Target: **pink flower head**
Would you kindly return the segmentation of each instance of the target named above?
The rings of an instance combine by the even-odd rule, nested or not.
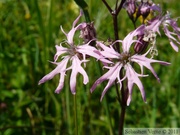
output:
[[[176,21],[178,20],[174,20],[170,18],[170,14],[167,12],[164,16],[160,15],[159,15],[151,20],[143,31],[147,33],[158,33],[160,36],[160,32],[159,30],[160,26],[163,26],[163,30],[165,34],[168,38],[170,42],[170,44],[175,51],[178,52],[178,48],[177,44],[179,44],[180,46],[180,26],[179,28]],[[168,29],[170,27],[171,27],[173,31],[173,32]],[[177,38],[174,37],[177,36]]]
[[[177,53],[178,51],[178,46],[177,48],[176,43],[180,45],[180,27],[178,27],[177,22],[177,20],[174,20],[170,18],[170,15],[167,11],[167,13],[164,17],[163,25],[164,29],[164,32],[165,34],[168,38],[170,42],[170,44]],[[170,26],[173,30],[173,32],[168,29]],[[174,37],[177,36],[177,38]]]
[[[135,83],[138,87],[141,93],[143,100],[146,101],[146,98],[144,88],[141,81],[138,77],[144,77],[148,76],[143,74],[143,67],[145,67],[150,70],[157,79],[159,82],[159,79],[156,73],[151,65],[151,63],[158,63],[164,65],[169,65],[170,63],[165,62],[152,59],[146,57],[149,52],[149,51],[146,53],[142,55],[136,54],[132,55],[130,52],[130,48],[134,42],[139,42],[135,40],[132,39],[139,33],[139,29],[136,29],[136,30],[130,33],[125,37],[123,41],[119,40],[116,41],[111,45],[109,47],[100,42],[97,42],[98,46],[102,48],[102,51],[99,52],[106,58],[112,61],[112,63],[114,63],[109,66],[107,66],[103,67],[109,70],[102,76],[97,80],[96,80],[91,89],[91,92],[93,92],[97,86],[99,84],[106,80],[109,80],[107,84],[102,93],[101,99],[101,101],[107,91],[114,83],[117,78],[117,80],[121,88],[122,81],[126,79],[127,79],[127,85],[129,92],[127,93],[129,93],[127,101],[127,105],[129,105],[131,101],[132,95],[132,90]],[[122,44],[122,52],[120,53],[116,52],[112,46],[117,42],[121,42]],[[141,74],[137,73],[134,68],[133,69],[132,63],[136,63],[140,66],[141,70]],[[124,76],[120,76],[120,72],[121,70],[125,70],[125,72]]]
[[[66,35],[67,39],[66,43],[62,42],[59,47],[59,45],[56,45],[56,53],[54,57],[54,62],[50,62],[56,65],[58,66],[52,71],[48,74],[43,77],[39,82],[39,84],[41,84],[53,78],[56,74],[60,74],[60,78],[58,87],[56,88],[55,92],[58,93],[61,91],[64,86],[64,80],[66,75],[66,71],[71,70],[70,83],[70,87],[72,94],[75,94],[76,92],[76,82],[77,74],[80,73],[83,77],[83,83],[86,84],[90,81],[86,72],[81,65],[83,62],[84,66],[88,60],[86,60],[87,56],[91,56],[98,59],[101,59],[101,55],[100,57],[97,53],[94,53],[97,51],[95,47],[90,46],[89,44],[92,40],[85,44],[79,45],[78,46],[74,45],[73,38],[76,31],[79,30],[83,29],[86,25],[86,23],[81,23],[76,26],[77,23],[82,15],[82,12],[80,12],[80,14],[77,18],[73,23],[72,29],[67,33],[65,33],[61,26],[61,28],[62,32]],[[60,57],[63,59],[59,62],[57,62],[58,58],[62,55],[64,56]],[[72,65],[69,67],[67,67],[68,65],[69,62]],[[65,44],[66,46],[67,47],[63,47],[62,44]],[[108,62],[107,60],[103,60],[101,61]]]

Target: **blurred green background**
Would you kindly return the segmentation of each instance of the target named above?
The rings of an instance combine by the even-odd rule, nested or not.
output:
[[[55,53],[55,46],[66,38],[60,30],[60,25],[62,25],[65,31],[70,30],[72,23],[79,13],[79,9],[72,0],[0,0],[0,135],[15,135],[19,134],[26,135],[73,135],[75,130],[74,121],[73,96],[69,89],[69,74],[67,74],[65,86],[60,94],[55,94],[54,91],[58,85],[59,77],[58,75],[54,78],[46,83],[38,86],[38,82],[43,76],[51,71],[56,66],[48,62],[48,60],[52,61]],[[166,61],[171,62],[171,65],[167,67],[155,64],[153,65],[157,73],[161,80],[160,84],[148,70],[145,71],[150,75],[142,80],[146,91],[147,99],[147,104],[144,103],[137,87],[134,87],[132,102],[127,109],[126,116],[125,127],[148,127],[157,127],[161,128],[168,127],[180,127],[180,54],[175,52],[170,46],[167,38],[162,34],[157,40],[159,55],[155,58]],[[100,96],[104,86],[100,86],[91,94],[89,90],[93,83],[101,74],[96,61],[88,62],[87,72],[90,76],[90,81],[88,85],[83,86],[81,76],[78,76],[77,89],[77,93],[78,131],[80,135],[110,135],[118,133],[118,127],[120,108],[116,98],[115,88],[113,87],[108,91],[102,102],[100,102]],[[100,0],[86,0],[88,5],[91,18],[94,22],[97,33],[98,39],[102,40],[106,40],[113,37],[112,18],[107,10]],[[123,9],[119,16],[119,35],[122,40],[127,33],[133,30],[133,26],[126,13]],[[164,10],[169,10],[172,14],[172,18],[178,17],[180,4],[178,0],[158,0],[154,2],[161,4]],[[109,0],[111,7],[115,1]],[[80,21],[85,21],[83,16]]]

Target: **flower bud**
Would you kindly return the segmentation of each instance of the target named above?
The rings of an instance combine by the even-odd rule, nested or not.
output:
[[[148,6],[150,6],[148,2],[144,3],[141,3],[141,4],[138,9],[138,13],[137,13],[139,17],[141,14],[144,19],[150,14],[150,7]]]
[[[138,37],[138,41],[134,46],[134,51],[139,54],[141,54],[145,51],[148,46],[149,42],[145,41],[144,40],[144,36],[140,36]]]
[[[82,30],[81,28],[80,35],[79,37],[83,39],[85,43],[87,43],[91,40],[95,38],[96,38],[96,31],[94,27],[94,23],[92,21],[91,23],[87,23],[86,28],[85,26]]]
[[[130,19],[135,20],[134,16],[135,18],[136,9],[136,5],[135,0],[129,0],[125,2],[123,6],[126,10],[130,18]]]

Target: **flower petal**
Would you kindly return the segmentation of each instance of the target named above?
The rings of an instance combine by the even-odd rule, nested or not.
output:
[[[94,47],[89,45],[89,43],[92,41],[88,42],[87,44],[83,45],[77,47],[77,51],[82,54],[84,59],[87,57],[85,56],[90,56],[96,58],[96,59],[101,61],[105,63],[112,63],[112,62],[104,58],[105,57],[100,54],[102,53],[98,53],[100,52]]]
[[[112,46],[109,46],[109,47],[98,41],[97,42],[97,46],[101,47],[103,50],[104,51],[99,51],[104,57],[109,58],[117,58],[118,59],[120,55],[118,52],[116,52]]]
[[[50,72],[50,73],[46,75],[40,80],[38,84],[40,85],[41,84],[51,79],[57,74],[63,72],[65,72],[65,69],[67,65],[67,63],[69,59],[69,57],[65,57],[61,62],[55,63],[57,62],[51,62],[58,65],[57,66],[53,71]]]
[[[101,98],[100,100],[101,102],[103,98],[109,88],[110,88],[117,78],[121,78],[120,77],[120,71],[122,67],[122,65],[116,64],[114,67],[114,72],[111,74],[112,75],[108,77],[109,80],[101,95]],[[120,84],[120,89],[122,84],[120,80],[121,79],[118,79],[118,83]]]
[[[70,87],[72,94],[75,94],[76,92],[76,84],[77,74],[79,73],[83,75],[83,83],[86,84],[89,82],[89,79],[86,72],[85,71],[81,66],[81,62],[82,63],[76,55],[71,58],[72,62],[72,66],[70,67],[72,70],[70,78]]]
[[[81,9],[80,14],[73,23],[71,30],[67,33],[64,31],[62,27],[61,26],[61,31],[66,35],[68,44],[72,46],[73,46],[73,41],[74,35],[76,31],[76,30],[81,29],[85,27],[86,27],[86,23],[80,23],[77,27],[76,25],[83,13]]]
[[[60,44],[60,46],[56,45],[55,48],[56,46],[56,53],[54,57],[54,61],[56,62],[59,56],[63,54],[68,52],[68,49],[64,47],[63,48]]]
[[[66,74],[64,73],[66,72],[62,72],[60,75],[60,78],[58,86],[55,91],[55,93],[59,94],[64,86],[64,79]]]
[[[132,90],[133,88],[134,83],[137,85],[141,93],[143,99],[146,103],[146,98],[144,88],[138,76],[142,76],[144,75],[140,75],[136,73],[130,64],[126,64],[125,68],[126,70],[126,74],[128,82],[129,97],[128,98],[127,103],[128,107],[131,101]]]
[[[91,88],[90,91],[93,92],[97,86],[99,84],[106,80],[109,80],[107,84],[102,93],[100,101],[101,100],[102,100],[104,96],[107,91],[112,85],[117,78],[118,80],[121,88],[121,83],[119,77],[120,79],[120,73],[119,73],[122,67],[122,64],[118,63],[115,63],[117,64],[112,67],[108,67],[109,71],[107,72],[97,80],[95,82]]]
[[[162,61],[151,59],[150,59],[146,57],[144,56],[146,55],[135,55],[131,57],[131,61],[133,61],[140,65],[141,66],[139,67],[144,66],[150,70],[159,82],[160,80],[156,73],[151,65],[151,63],[158,63],[164,65],[169,65],[170,63]]]

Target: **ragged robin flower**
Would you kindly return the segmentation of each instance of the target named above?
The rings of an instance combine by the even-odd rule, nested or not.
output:
[[[147,22],[149,23],[144,27],[145,28],[140,31],[144,32],[144,38],[146,41],[150,39],[154,35],[155,37],[156,33],[160,35],[161,35],[160,31],[160,27],[162,27],[165,35],[167,36],[170,42],[170,44],[175,51],[178,52],[178,48],[177,44],[179,44],[180,46],[180,27],[178,27],[177,23],[177,19],[171,19],[170,17],[170,13],[168,12],[164,15],[160,14],[151,20]],[[171,30],[168,28],[170,28],[174,31],[169,31]]]
[[[110,66],[104,66],[108,71],[98,79],[96,80],[91,89],[91,92],[93,92],[97,86],[99,84],[106,80],[108,80],[108,82],[102,93],[100,101],[101,100],[102,100],[104,96],[107,91],[114,83],[117,79],[121,90],[121,85],[124,80],[127,79],[128,96],[127,101],[127,105],[129,105],[131,101],[133,88],[133,87],[135,83],[138,87],[141,93],[143,99],[146,103],[146,98],[144,88],[141,81],[138,77],[144,77],[148,76],[143,74],[143,67],[145,67],[151,71],[158,81],[160,81],[156,73],[151,65],[151,63],[158,63],[164,65],[169,65],[170,63],[162,61],[152,59],[147,57],[148,51],[144,54],[143,55],[137,54],[131,54],[131,53],[130,49],[133,43],[138,42],[137,40],[133,40],[134,36],[135,36],[140,33],[139,32],[139,28],[134,31],[130,33],[125,37],[123,41],[119,40],[115,41],[112,45],[108,46],[105,45],[101,42],[97,42],[97,45],[102,48],[102,51],[98,52],[100,53],[106,58],[110,60],[113,64],[108,65]],[[122,44],[122,52],[120,53],[114,50],[113,45],[117,42],[123,43]],[[133,63],[139,65],[141,70],[141,73],[137,73],[133,67]],[[121,70],[125,71],[123,76],[119,76],[122,74],[120,74]]]
[[[60,74],[60,78],[58,87],[56,88],[55,93],[59,93],[62,89],[64,86],[64,80],[66,75],[66,71],[71,70],[70,81],[70,87],[72,94],[75,94],[76,92],[76,82],[77,74],[80,73],[83,77],[83,83],[86,84],[89,82],[89,79],[87,74],[83,67],[81,66],[82,64],[86,65],[86,62],[89,60],[85,59],[90,56],[91,56],[97,59],[101,59],[101,56],[96,53],[96,48],[93,47],[89,45],[92,40],[88,42],[81,45],[75,45],[73,40],[75,32],[78,30],[80,30],[84,29],[87,25],[85,22],[81,23],[76,26],[77,23],[82,15],[82,11],[81,10],[80,14],[73,23],[72,28],[67,34],[61,27],[62,32],[66,35],[67,40],[64,42],[60,43],[60,45],[56,45],[56,53],[54,57],[54,62],[50,62],[56,65],[58,66],[52,71],[48,74],[43,77],[39,82],[39,84],[41,84],[53,78],[55,75]],[[61,56],[62,56],[59,63],[58,61],[58,58]],[[69,62],[72,65],[69,67],[67,67],[68,65]],[[62,46],[65,44],[66,47]],[[107,62],[107,60],[106,60],[103,62]]]

